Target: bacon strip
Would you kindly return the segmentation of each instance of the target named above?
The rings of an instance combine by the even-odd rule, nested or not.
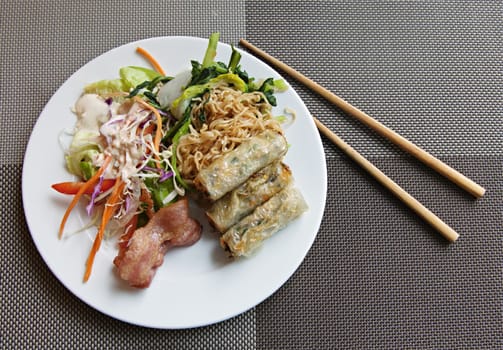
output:
[[[120,277],[134,287],[141,288],[145,288],[150,285],[157,269],[163,262],[165,254],[169,247],[176,246],[187,246],[195,243],[201,236],[202,228],[200,224],[189,216],[188,199],[184,198],[172,204],[157,211],[149,221],[147,225],[134,231],[126,247],[123,241],[122,246],[117,257],[113,260],[116,266]]]

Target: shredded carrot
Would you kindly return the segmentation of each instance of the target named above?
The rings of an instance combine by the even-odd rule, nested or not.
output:
[[[103,164],[99,170],[84,184],[74,196],[65,213],[60,224],[58,237],[61,238],[63,234],[65,224],[71,212],[78,202],[79,200],[86,191],[93,186],[98,182],[99,178],[104,172],[111,161],[113,157],[107,156]]]
[[[140,54],[150,62],[150,63],[155,69],[158,72],[162,75],[165,76],[166,74],[162,67],[160,65],[157,61],[149,52],[144,49],[140,47],[137,47],[136,52]]]
[[[117,205],[120,204],[121,197],[125,184],[123,180],[119,177],[116,181],[112,192],[108,198],[103,212],[101,222],[92,247],[86,263],[86,268],[84,276],[84,283],[89,279],[91,273],[94,260],[97,252],[100,246],[103,239],[104,233],[106,226],[114,214],[117,208]]]
[[[157,125],[154,141],[155,156],[158,161],[160,161],[158,154],[159,152],[160,144],[162,137],[162,119],[159,113],[156,108],[147,103],[139,97],[135,96],[134,100],[153,112],[156,118],[156,127]],[[157,162],[157,166],[159,169],[160,165],[160,162]]]

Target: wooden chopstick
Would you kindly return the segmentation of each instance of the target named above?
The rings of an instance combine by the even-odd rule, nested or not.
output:
[[[393,194],[411,209],[420,217],[451,242],[456,241],[459,237],[458,233],[440,219],[433,213],[381,171],[369,161],[334,133],[318,120],[317,118],[313,117],[314,121],[320,132],[326,136],[330,140],[349,157],[358,164]]]
[[[240,39],[240,44],[247,49],[271,64],[279,68],[294,78],[322,96],[348,114],[357,119],[381,135],[431,168],[447,178],[457,185],[477,198],[483,197],[485,189],[454,169],[449,166],[411,142],[392,130],[388,128],[362,111],[355,107],[292,68],[258,48],[254,46],[244,39]]]

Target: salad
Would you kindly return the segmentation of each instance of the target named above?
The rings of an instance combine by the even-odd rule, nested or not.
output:
[[[114,263],[118,268],[120,277],[136,287],[148,287],[168,247],[193,245],[201,236],[201,225],[190,217],[187,201],[189,195],[197,191],[197,172],[206,166],[202,159],[209,153],[208,162],[214,162],[216,158],[237,149],[244,142],[231,134],[222,136],[217,143],[209,137],[217,132],[211,129],[210,113],[205,111],[206,107],[214,105],[215,97],[210,95],[216,90],[236,101],[229,89],[244,96],[240,103],[247,111],[239,114],[245,121],[250,110],[255,119],[260,120],[260,126],[248,126],[248,121],[228,128],[242,134],[245,129],[248,134],[240,136],[244,139],[253,137],[264,129],[272,129],[281,134],[279,124],[284,117],[273,117],[270,112],[271,107],[276,105],[275,93],[287,88],[282,80],[267,79],[258,81],[248,75],[239,64],[242,55],[233,47],[228,63],[215,62],[219,33],[212,33],[202,62],[191,61],[191,69],[173,76],[167,75],[157,61],[144,49],[138,47],[137,52],[145,57],[153,68],[130,66],[120,68],[118,79],[96,81],[84,87],[83,93],[75,103],[74,111],[77,118],[70,145],[65,151],[66,170],[77,177],[77,181],[57,183],[52,186],[58,192],[73,196],[59,226],[59,237],[65,233],[65,224],[71,212],[80,201],[85,201],[90,223],[98,229],[87,260],[84,281],[90,278],[95,257],[103,240],[114,235],[119,237],[119,251]],[[194,149],[193,139],[203,140],[197,144],[221,144],[219,151]],[[186,153],[191,147],[195,151]]]

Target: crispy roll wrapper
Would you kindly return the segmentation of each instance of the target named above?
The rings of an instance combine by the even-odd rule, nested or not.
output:
[[[223,247],[230,251],[232,255],[236,257],[243,256],[249,256],[261,245],[263,241],[270,237],[306,211],[308,207],[302,195],[298,189],[289,186],[255,209],[252,213],[244,218],[224,233],[220,238],[220,242]]]
[[[265,130],[264,132],[248,139],[233,150],[227,153],[199,172],[194,181],[196,188],[207,196],[210,200],[215,201],[245,182],[249,177],[261,169],[284,156],[287,151],[287,143],[285,137],[280,133],[270,130]]]
[[[254,210],[258,206],[264,203],[277,193],[289,185],[292,181],[292,175],[288,166],[281,162],[274,162],[251,176],[247,181],[218,200],[207,210],[206,214],[209,220],[216,229],[222,233]]]

